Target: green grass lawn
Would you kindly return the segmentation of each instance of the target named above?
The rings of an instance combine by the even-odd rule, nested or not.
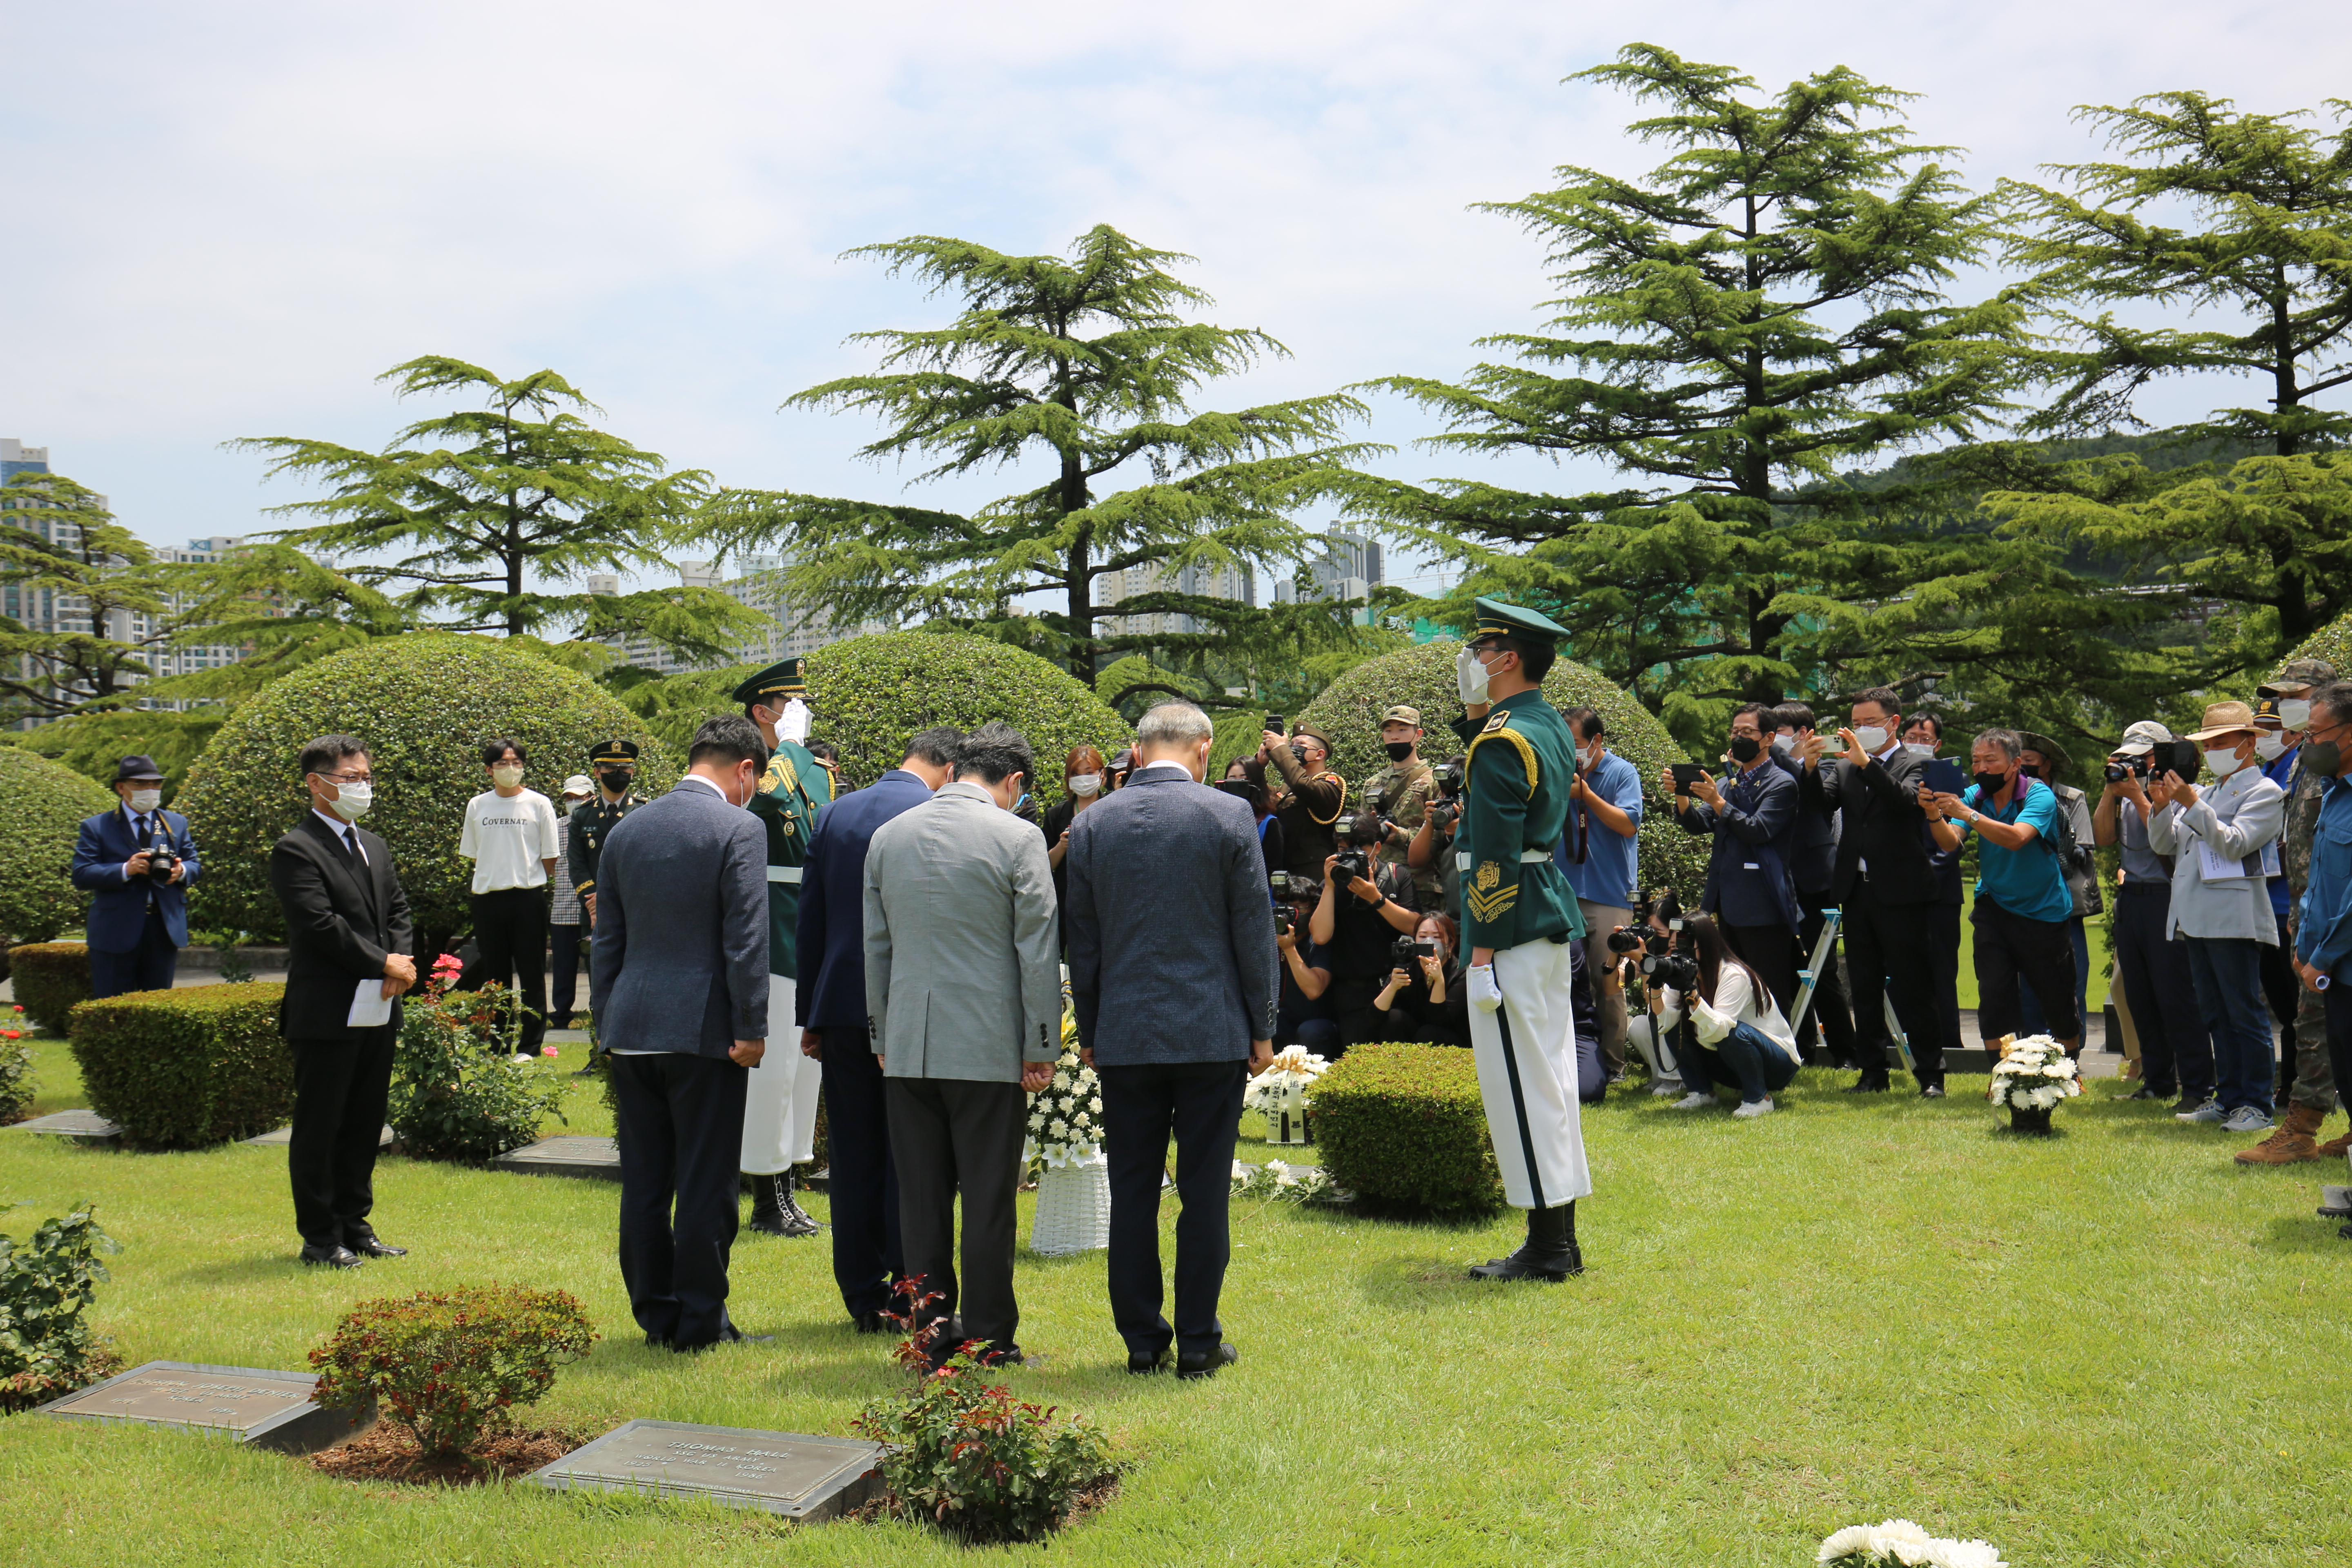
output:
[[[1514,1244],[1517,1218],[1453,1228],[1276,1206],[1237,1209],[1223,1312],[1243,1363],[1209,1384],[1129,1378],[1105,1310],[1103,1257],[1020,1259],[1024,1343],[1049,1362],[1009,1374],[1023,1394],[1082,1411],[1105,1425],[1133,1468],[1109,1508],[1043,1546],[968,1552],[914,1525],[795,1527],[708,1507],[501,1487],[443,1491],[331,1482],[295,1460],[171,1433],[0,1419],[0,1535],[13,1561],[78,1565],[773,1563],[871,1565],[994,1560],[1066,1563],[1806,1564],[1829,1530],[1892,1515],[1998,1543],[2017,1567],[2352,1562],[2341,1483],[2351,1247],[2311,1214],[2327,1167],[2235,1168],[2229,1140],[2119,1099],[2112,1082],[2063,1109],[2056,1139],[2012,1139],[1965,1077],[1947,1101],[1843,1095],[1809,1071],[1762,1122],[1674,1113],[1644,1094],[1617,1098],[1584,1121],[1599,1192],[1580,1215],[1591,1273],[1561,1287],[1471,1285],[1460,1270]],[[124,1247],[95,1314],[124,1356],[296,1369],[341,1310],[363,1297],[496,1279],[577,1291],[609,1337],[526,1420],[601,1430],[633,1415],[834,1434],[897,1379],[881,1341],[852,1335],[835,1298],[824,1244],[747,1237],[736,1252],[734,1316],[775,1342],[687,1360],[644,1349],[630,1326],[614,1257],[616,1186],[386,1160],[377,1180],[382,1233],[415,1254],[345,1276],[296,1266],[281,1151],[137,1156],[0,1132],[0,1198],[27,1200],[5,1229],[88,1194]],[[45,1044],[43,1110],[79,1104],[68,1059]]]

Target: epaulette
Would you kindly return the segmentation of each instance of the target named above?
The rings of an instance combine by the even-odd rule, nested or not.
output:
[[[1482,733],[1488,733],[1503,729],[1507,725],[1510,716],[1509,710],[1501,710],[1493,713],[1482,729]]]

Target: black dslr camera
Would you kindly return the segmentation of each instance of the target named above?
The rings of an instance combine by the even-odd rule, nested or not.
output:
[[[1399,936],[1391,942],[1391,968],[1405,970],[1409,975],[1419,976],[1418,962],[1419,958],[1433,956],[1436,951],[1434,943],[1416,941],[1410,937]]]
[[[1645,978],[1664,986],[1679,991],[1686,991],[1696,983],[1699,973],[1696,960],[1687,955],[1667,952],[1646,955],[1641,962],[1641,969]]]
[[[2111,756],[2104,765],[2105,781],[2111,784],[2121,783],[2131,778],[2147,778],[2152,772],[2151,758],[2147,756],[2135,756],[2121,762]]]
[[[2202,763],[2201,749],[2195,741],[2178,739],[2154,744],[2148,754],[2123,763],[2110,756],[2104,767],[2105,779],[2113,784],[2130,778],[2146,779],[2167,773],[2176,773],[2186,782],[2195,782]]]
[[[182,860],[167,841],[160,838],[147,851],[149,858],[147,875],[155,884],[170,883]]]
[[[1465,770],[1462,758],[1455,757],[1439,765],[1433,771],[1438,794],[1425,807],[1426,819],[1433,828],[1446,827],[1458,823],[1462,807],[1461,794],[1465,780]]]

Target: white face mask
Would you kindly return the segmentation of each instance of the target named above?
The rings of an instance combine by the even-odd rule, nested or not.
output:
[[[144,814],[153,812],[161,806],[161,788],[151,789],[135,789],[130,793],[128,799],[131,809],[135,813]]]
[[[1456,653],[1457,692],[1466,706],[1488,701],[1489,673],[1472,648],[1465,647]]]
[[[490,771],[494,784],[500,788],[511,788],[520,784],[524,771],[522,765],[511,763],[501,763],[493,766]]]
[[[1091,796],[1099,791],[1103,779],[1099,773],[1071,775],[1067,782],[1071,794],[1078,797]]]
[[[1770,743],[1772,751],[1776,753],[1785,755],[1792,752],[1796,745],[1796,738],[1792,732],[1780,732],[1774,735]]]
[[[338,786],[338,797],[330,805],[330,810],[348,823],[355,822],[367,812],[372,803],[372,784],[348,783]]]
[[[1932,743],[1906,742],[1905,748],[1909,753],[1931,759],[1935,754],[1936,748]]]
[[[2254,747],[2256,758],[2264,763],[2274,761],[2285,752],[2286,743],[2282,734],[2266,731],[2257,732]]]
[[[1600,742],[1594,742],[1579,752],[1580,762],[1582,768],[1588,771],[1597,766],[1603,755],[1603,746]]]
[[[2307,726],[2311,712],[2311,703],[2307,699],[2279,699],[2278,705],[2279,717],[2287,731],[2299,731]]]
[[[1854,734],[1865,752],[1872,756],[1876,756],[1885,749],[1889,737],[1887,731],[1880,727],[1867,726],[1855,729]]]
[[[2242,764],[2235,748],[2225,749],[2206,749],[2202,753],[2207,766],[2218,781],[2237,771]]]

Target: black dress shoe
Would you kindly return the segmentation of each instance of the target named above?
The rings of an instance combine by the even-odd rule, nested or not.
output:
[[[1143,1352],[1130,1351],[1127,1363],[1127,1371],[1132,1374],[1141,1375],[1155,1373],[1170,1363],[1173,1358],[1172,1346],[1163,1348],[1156,1352]]]
[[[1853,1093],[1879,1092],[1886,1091],[1891,1085],[1885,1080],[1874,1081],[1866,1078],[1847,1086],[1843,1092]]]
[[[1176,1358],[1176,1374],[1179,1379],[1194,1380],[1212,1376],[1223,1367],[1234,1364],[1238,1361],[1238,1349],[1231,1343],[1223,1343],[1211,1352],[1181,1352]]]
[[[399,1258],[407,1256],[408,1249],[383,1243],[379,1238],[372,1235],[351,1244],[350,1250],[364,1258]]]
[[[1939,1099],[1947,1097],[1945,1089],[1941,1083],[1927,1085],[1919,1091],[1923,1099]]]
[[[300,1260],[305,1264],[331,1267],[338,1268],[355,1268],[361,1266],[362,1258],[350,1249],[340,1245],[321,1246],[305,1245],[300,1251]]]
[[[899,1325],[887,1314],[877,1310],[853,1314],[852,1321],[855,1331],[860,1334],[880,1334],[898,1331]]]

